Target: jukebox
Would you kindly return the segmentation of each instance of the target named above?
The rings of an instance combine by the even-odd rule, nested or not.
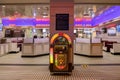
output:
[[[71,56],[72,53],[71,40],[69,36],[67,34],[63,33],[58,33],[56,34],[51,38],[50,43],[50,64],[49,69],[50,67],[50,72],[54,74],[55,73],[66,73],[70,74],[72,71],[73,67],[71,62],[71,58],[72,54]]]
[[[73,44],[74,38],[74,32],[73,34],[74,26],[74,1],[72,0],[50,0],[50,47],[49,62],[50,62],[49,65],[49,69],[51,74],[58,73],[67,74],[65,73],[70,74],[71,74],[73,69],[74,69],[73,60],[73,48],[74,42]]]

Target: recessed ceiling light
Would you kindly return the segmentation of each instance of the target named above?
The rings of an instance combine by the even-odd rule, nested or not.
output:
[[[18,13],[18,11],[15,11],[15,13]]]
[[[38,9],[40,9],[39,7]]]
[[[4,4],[2,7],[6,7]]]

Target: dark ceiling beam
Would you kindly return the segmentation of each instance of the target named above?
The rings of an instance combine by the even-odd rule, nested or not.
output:
[[[0,0],[0,4],[49,4],[50,2],[50,0]]]
[[[85,4],[83,3],[88,4],[120,4],[120,0],[74,0],[74,3],[77,4],[82,4],[80,3]]]
[[[0,0],[0,4],[49,4],[50,2],[50,0]],[[77,4],[120,4],[120,0],[74,0],[74,3]]]

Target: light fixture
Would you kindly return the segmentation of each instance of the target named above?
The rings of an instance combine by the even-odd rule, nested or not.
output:
[[[36,8],[39,10],[40,8],[41,7]]]
[[[42,12],[44,13],[42,14],[44,18],[49,16],[48,15],[46,12]]]
[[[4,5],[1,7],[5,8],[7,6]]]

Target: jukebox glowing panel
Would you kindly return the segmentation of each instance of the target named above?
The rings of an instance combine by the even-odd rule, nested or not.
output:
[[[70,58],[69,60],[70,56],[69,58],[71,51],[70,53],[71,49],[71,40],[69,36],[67,34],[63,33],[59,33],[55,34],[51,39],[50,44],[50,71],[53,72],[69,72],[73,70],[69,70],[73,68],[69,68],[73,66],[69,66],[69,62]]]

